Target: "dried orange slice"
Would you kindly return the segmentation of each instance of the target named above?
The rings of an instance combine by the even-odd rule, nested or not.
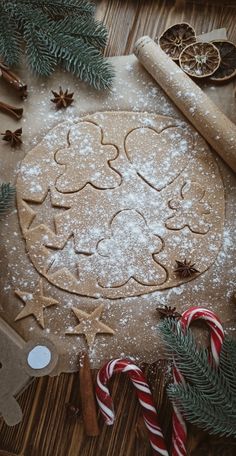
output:
[[[174,60],[178,60],[181,53],[184,48],[188,45],[192,43],[196,42],[196,36],[195,31],[192,26],[187,23],[179,23],[172,26],[165,31],[159,38],[158,42],[163,51],[168,55]]]
[[[202,42],[196,42],[196,43],[188,45],[182,52],[179,59],[181,68],[188,74],[193,77],[201,78],[205,77],[210,76],[218,69],[221,60],[219,50],[212,43]]]
[[[221,60],[219,68],[215,72],[210,79],[213,81],[224,81],[228,80],[232,78],[236,75],[236,45],[228,40],[215,40],[211,42],[217,47],[220,54]]]

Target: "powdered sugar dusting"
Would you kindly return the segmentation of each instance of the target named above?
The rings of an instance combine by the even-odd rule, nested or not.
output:
[[[234,275],[234,251],[233,232],[234,197],[235,189],[229,171],[220,164],[226,195],[226,221],[221,244],[221,234],[210,229],[206,248],[200,248],[202,236],[193,224],[172,231],[172,238],[168,241],[167,219],[176,225],[184,222],[185,211],[202,201],[210,203],[210,210],[220,207],[216,197],[219,181],[215,166],[204,166],[208,159],[204,144],[191,130],[194,145],[198,140],[198,154],[195,147],[191,151],[191,166],[187,163],[176,180],[170,165],[170,189],[167,189],[165,172],[170,162],[168,152],[159,172],[159,184],[162,189],[156,189],[155,177],[149,186],[146,182],[146,177],[150,178],[153,168],[143,163],[144,176],[137,177],[137,168],[142,162],[134,163],[129,156],[120,154],[109,166],[122,177],[122,185],[117,181],[113,188],[105,190],[106,197],[95,197],[95,190],[87,186],[76,194],[59,192],[55,185],[56,179],[65,173],[66,164],[50,158],[55,149],[60,150],[68,148],[68,142],[65,134],[59,128],[48,135],[44,142],[47,152],[42,159],[39,146],[31,164],[20,167],[26,191],[22,199],[30,195],[26,208],[29,219],[32,210],[39,216],[38,208],[42,203],[50,187],[52,193],[39,217],[45,217],[45,226],[51,206],[62,209],[54,212],[49,230],[41,232],[42,250],[39,257],[39,243],[33,246],[30,255],[40,258],[46,251],[48,255],[47,270],[56,252],[64,249],[66,238],[71,239],[76,255],[80,257],[78,275],[83,278],[85,295],[66,291],[68,284],[73,288],[74,282],[69,283],[70,276],[64,277],[57,266],[52,270],[51,278],[57,276],[64,289],[58,288],[51,280],[43,279],[45,294],[57,299],[60,304],[44,310],[45,328],[42,332],[32,316],[14,324],[20,333],[28,334],[28,338],[42,334],[57,343],[67,355],[67,369],[74,370],[78,352],[87,345],[83,336],[65,336],[66,329],[73,329],[77,323],[71,308],[77,307],[91,313],[100,302],[104,304],[103,322],[114,329],[115,336],[98,335],[89,354],[93,366],[99,366],[106,358],[114,356],[133,356],[135,360],[155,361],[160,354],[160,346],[156,330],[158,315],[155,309],[160,305],[177,305],[179,312],[193,304],[205,305],[219,313],[228,331],[232,331],[232,295],[235,290]],[[144,71],[131,58],[126,69],[120,63],[114,90],[108,95],[102,97],[94,92],[84,95],[84,86],[76,83],[74,88],[79,102],[65,111],[56,111],[48,102],[50,89],[44,85],[33,88],[30,95],[33,99],[33,89],[41,94],[41,100],[33,109],[38,111],[35,123],[25,122],[25,146],[27,151],[37,145],[48,130],[64,121],[68,121],[68,132],[88,109],[86,103],[90,103],[89,111],[133,110],[133,129],[136,121],[135,112],[148,111],[139,117],[140,137],[144,138],[147,130],[156,130],[155,116],[147,114],[155,111],[164,116],[159,122],[159,132],[168,127],[176,120],[176,127],[188,129],[177,110]],[[108,274],[104,276],[103,288],[94,286],[92,295],[90,278],[96,269],[103,273],[99,263],[109,258],[109,245],[114,251],[114,245],[108,243],[115,237],[110,215],[127,210],[136,211],[138,220],[140,212],[149,233],[157,240],[156,253],[150,249],[154,264],[161,264],[169,271],[173,271],[175,261],[169,262],[174,248],[179,256],[198,260],[198,266],[202,272],[209,258],[216,258],[202,275],[190,282],[164,290],[143,291],[141,296],[132,296],[138,286],[145,287],[136,281],[132,264],[127,264],[127,274],[132,276],[122,296],[115,299],[108,295],[112,292],[116,274],[109,273],[111,280],[110,287],[106,281]],[[12,322],[24,306],[13,293],[16,288],[33,293],[39,275],[25,251],[25,245],[19,229],[16,212],[12,211],[1,223],[1,231],[4,238],[4,251],[0,261],[8,266],[1,275],[4,314]],[[200,199],[198,188],[193,188],[197,199],[189,206],[188,194],[184,195],[184,184],[199,177],[212,182],[210,190]],[[223,216],[216,210],[216,219],[209,221],[208,215],[200,214],[205,226],[213,224],[218,227]],[[74,222],[72,239],[70,231],[72,220],[79,216],[88,223],[79,226]],[[105,113],[99,116],[100,127],[105,133],[106,117]],[[98,250],[97,244],[103,238],[107,249]],[[171,200],[180,203],[176,210],[168,205]],[[119,209],[114,200],[114,192],[119,192]],[[94,166],[93,175],[98,181],[101,177]],[[120,150],[123,146],[116,136],[114,142]],[[180,149],[173,148],[173,158],[178,157]],[[183,141],[182,146],[188,158],[189,149]],[[130,227],[135,240],[135,223]],[[138,240],[144,247],[146,241],[140,236]],[[142,282],[149,279],[147,274],[142,274]],[[76,266],[71,269],[72,276],[76,275]],[[102,141],[109,143],[106,133]],[[45,185],[45,174],[50,178]],[[32,223],[37,227],[37,216]],[[198,162],[201,154],[203,158],[203,163]],[[139,275],[145,271],[139,268]],[[166,116],[171,116],[170,124]],[[46,266],[43,260],[40,267]],[[148,156],[144,146],[144,153]]]

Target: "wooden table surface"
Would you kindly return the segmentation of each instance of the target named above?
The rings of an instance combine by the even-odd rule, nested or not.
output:
[[[117,376],[111,383],[112,395],[114,399],[117,415],[116,424],[112,427],[107,427],[99,420],[101,432],[98,438],[85,438],[81,417],[75,418],[68,413],[68,402],[80,407],[78,374],[63,374],[55,378],[46,377],[34,381],[19,399],[24,415],[23,421],[13,428],[9,428],[0,419],[0,455],[45,456],[146,456],[152,454],[146,435],[142,433],[143,428],[140,424],[140,409],[133,388],[125,378]],[[195,28],[198,35],[216,28],[226,27],[228,32],[228,38],[236,43],[236,0],[217,0],[213,1],[197,0],[188,1],[180,0],[125,0],[97,0],[97,17],[103,20],[110,30],[109,41],[105,54],[111,56],[131,53],[136,39],[143,35],[149,35],[154,38],[160,34],[163,30],[172,24],[181,21],[190,22]],[[164,361],[145,368],[153,388],[156,404],[160,412],[161,421],[166,438],[170,445],[171,415],[170,408],[165,393],[165,382],[163,373],[166,365]],[[192,456],[229,456],[235,454],[235,443],[226,440],[217,440],[191,429],[188,445],[188,454]]]

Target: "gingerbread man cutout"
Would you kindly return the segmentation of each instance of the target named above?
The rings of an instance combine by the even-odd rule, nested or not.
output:
[[[114,188],[120,185],[121,179],[120,175],[112,168],[111,163],[118,155],[118,151],[114,145],[106,144],[102,144],[102,132],[101,128],[94,124],[89,122],[81,122],[70,130],[68,138],[69,147],[58,151],[55,156],[57,163],[65,166],[65,170],[56,182],[56,187],[59,192],[66,193],[76,192],[84,188],[87,183],[89,183],[98,189],[103,189]]]

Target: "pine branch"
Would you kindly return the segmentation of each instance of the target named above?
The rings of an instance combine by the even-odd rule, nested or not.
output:
[[[236,394],[236,341],[230,338],[226,337],[223,344],[222,349],[220,356],[220,368],[235,394]]]
[[[236,436],[236,384],[235,342],[229,340],[225,338],[222,349],[219,369],[209,363],[208,354],[207,350],[198,348],[192,333],[189,329],[184,332],[177,321],[165,319],[159,326],[160,331],[169,355],[173,357],[176,365],[188,383],[185,385],[170,385],[168,388],[168,394],[171,399],[183,413],[187,420],[201,428],[208,431],[213,434],[228,435]]]
[[[161,333],[167,349],[173,356],[176,364],[186,380],[198,385],[198,390],[210,395],[212,401],[217,403],[221,402],[222,406],[226,406],[231,399],[230,388],[225,377],[218,372],[214,366],[210,365],[208,359],[208,351],[203,349],[199,351],[191,330],[189,329],[183,332],[178,322],[172,321],[165,319],[159,326]],[[217,390],[217,394],[215,394],[216,388]]]
[[[89,1],[83,0],[57,0],[53,1],[41,0],[15,0],[16,3],[19,3],[29,5],[29,4],[34,5],[34,7],[40,8],[50,17],[55,19],[62,18],[66,15],[79,16],[93,16],[95,12],[95,5]]]
[[[236,411],[232,409],[232,414],[228,415],[225,411],[225,409],[212,403],[208,398],[199,391],[197,387],[192,386],[188,385],[171,385],[168,389],[168,396],[177,406],[180,411],[184,414],[185,419],[196,425],[210,434],[229,437],[230,436],[236,437]]]
[[[79,77],[84,81],[92,85],[97,89],[106,89],[111,86],[113,77],[113,72],[112,68],[108,62],[104,60],[100,51],[86,43],[80,38],[70,37],[61,34],[57,36],[57,41],[51,41],[50,45],[54,50],[56,56],[61,62],[63,67],[68,71]]]
[[[17,9],[24,5],[30,9],[33,7],[33,9],[38,8],[43,11],[49,16],[53,18],[61,18],[66,15],[81,16],[93,16],[95,12],[95,5],[89,1],[85,0],[29,0],[2,0],[1,3],[3,3],[8,11],[12,13]]]
[[[5,214],[6,213],[8,209],[10,209],[13,203],[15,196],[15,188],[13,187],[8,183],[2,183],[0,186],[0,216]]]
[[[8,15],[4,10],[0,1],[0,57],[4,60],[6,64],[10,66],[16,63],[18,63],[21,51],[21,40],[20,35],[16,28],[13,20]]]
[[[22,36],[25,43],[25,50],[28,64],[32,71],[38,75],[49,76],[54,70],[57,64],[61,64],[66,69],[98,89],[106,89],[111,87],[113,76],[113,71],[111,66],[101,53],[106,44],[108,35],[104,26],[93,18],[94,5],[85,0],[58,0],[54,2],[50,0],[0,0],[0,6],[4,16],[15,26],[11,35],[17,37]],[[9,48],[2,44],[2,55],[4,50],[4,56],[7,62],[16,63],[19,58],[9,57]],[[14,43],[10,46],[16,53],[18,49]],[[0,39],[5,32],[0,30]]]
[[[31,13],[28,12],[26,7],[22,8],[18,13],[18,19],[20,26],[22,30],[23,36],[26,43],[26,50],[25,50],[28,63],[32,71],[43,76],[48,76],[52,74],[54,70],[57,63],[57,60],[53,53],[48,53],[47,38],[45,35],[45,30],[50,30],[52,23],[49,19],[45,19],[44,14],[40,11],[34,11],[35,24],[32,20]]]
[[[104,49],[107,41],[108,35],[107,29],[103,26],[100,22],[96,21],[91,22],[91,18],[82,18],[79,23],[77,19],[69,16],[61,20],[59,20],[55,23],[53,28],[55,34],[60,34],[62,30],[65,35],[79,37],[83,39],[86,43],[90,44],[100,50]]]

